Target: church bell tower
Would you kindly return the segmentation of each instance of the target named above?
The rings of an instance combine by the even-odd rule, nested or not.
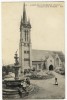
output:
[[[30,69],[32,66],[31,53],[31,27],[30,20],[27,20],[26,12],[25,5],[24,3],[23,8],[23,17],[21,17],[20,28],[20,37],[19,50],[19,60],[21,68],[20,67],[21,72],[24,72],[24,69]]]

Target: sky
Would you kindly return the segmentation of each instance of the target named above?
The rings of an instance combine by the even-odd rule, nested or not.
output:
[[[26,10],[27,18],[30,19],[31,27],[32,25],[31,31],[31,35],[32,49],[45,50],[58,51],[62,51],[64,54],[64,33],[65,35],[64,30],[64,2],[25,2],[26,6]],[[2,60],[3,64],[13,64],[14,62],[14,55],[16,50],[18,49],[18,55],[19,53],[19,47],[20,31],[20,23],[21,17],[23,14],[23,2],[6,2],[8,3],[4,2],[6,3],[2,3]],[[51,4],[51,8],[50,6]]]

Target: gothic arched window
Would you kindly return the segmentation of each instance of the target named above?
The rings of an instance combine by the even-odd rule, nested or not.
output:
[[[25,31],[25,42],[26,40],[26,29]]]
[[[56,58],[56,65],[59,66],[59,58]]]
[[[28,40],[28,29],[27,31],[27,42]]]

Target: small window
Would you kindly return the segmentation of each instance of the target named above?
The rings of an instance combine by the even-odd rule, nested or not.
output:
[[[49,61],[52,62],[52,60]]]
[[[26,43],[24,43],[24,46],[26,46]]]
[[[39,69],[41,69],[41,64],[37,64],[39,65]]]
[[[23,52],[26,53],[26,51]]]
[[[26,58],[24,58],[24,61],[30,61],[30,59]]]
[[[28,30],[27,32],[27,42],[28,40]]]
[[[25,42],[26,40],[26,29],[25,31]]]
[[[29,54],[29,51],[26,52]]]
[[[27,45],[29,46],[29,42]]]

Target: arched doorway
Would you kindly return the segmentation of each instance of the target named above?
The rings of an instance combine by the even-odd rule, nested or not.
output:
[[[49,70],[53,70],[53,65],[50,65],[49,68]]]

